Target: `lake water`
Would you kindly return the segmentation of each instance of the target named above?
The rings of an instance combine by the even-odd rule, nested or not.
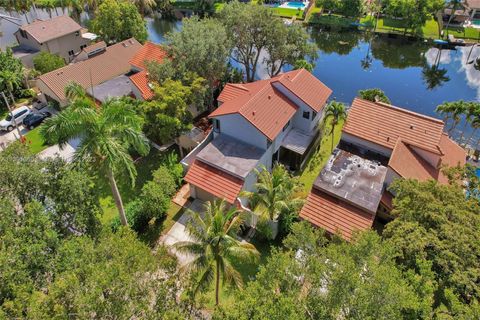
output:
[[[445,101],[463,100],[480,100],[480,72],[475,69],[473,64],[467,64],[467,58],[470,53],[470,47],[460,47],[456,50],[442,50],[439,55],[439,49],[424,43],[378,37],[358,32],[330,32],[312,28],[308,30],[312,39],[319,48],[319,56],[315,63],[314,75],[333,90],[333,97],[338,100],[349,104],[357,94],[358,90],[377,87],[385,91],[394,104],[415,111],[429,115],[436,116],[434,110],[437,105]],[[164,43],[167,32],[175,32],[181,29],[181,22],[156,19],[147,19],[147,26],[150,40],[156,43]],[[4,21],[0,24],[3,35],[0,41],[2,47],[14,41],[13,33],[17,27]],[[431,71],[432,67],[437,66],[437,70],[444,70],[444,81],[437,81],[439,77],[430,76],[430,83],[426,81],[425,74],[436,74]],[[469,61],[480,56],[480,47],[474,47]],[[263,78],[266,74],[259,72],[258,77]],[[41,12],[42,16],[46,16],[47,12]]]

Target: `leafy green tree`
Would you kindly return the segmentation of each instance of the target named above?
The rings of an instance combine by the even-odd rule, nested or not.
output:
[[[63,58],[55,54],[52,54],[48,52],[43,52],[42,50],[42,52],[35,56],[33,59],[34,68],[42,74],[58,69],[64,66],[65,66],[65,62]]]
[[[365,10],[365,1],[361,0],[342,0],[341,3],[340,10],[342,14],[348,17],[352,17],[357,18],[361,17],[364,14]]]
[[[308,63],[313,64],[313,61],[318,57],[317,50],[318,49],[314,43],[309,42],[309,37],[304,27],[298,24],[294,24],[290,26],[279,26],[275,31],[275,36],[270,37],[265,49],[269,57],[264,59],[268,70],[268,74],[272,77],[278,75],[287,64],[293,65],[300,60],[308,60]]]
[[[418,281],[408,279],[396,265],[391,253],[391,247],[384,245],[379,236],[370,231],[358,236],[350,243],[333,241],[328,244],[324,239],[323,233],[315,230],[305,221],[294,226],[294,232],[285,239],[287,250],[274,250],[265,265],[261,266],[256,278],[248,284],[245,290],[237,293],[232,306],[218,309],[214,316],[214,319],[357,319],[419,319],[424,315],[428,316],[429,305],[423,294],[429,294],[429,286]]]
[[[82,140],[74,155],[74,162],[79,165],[90,167],[107,176],[111,187],[113,196],[123,225],[127,225],[122,199],[117,186],[116,176],[123,173],[127,174],[133,186],[136,175],[136,170],[128,148],[132,148],[144,156],[149,150],[149,145],[141,130],[142,123],[141,119],[127,100],[112,99],[97,107],[92,100],[86,97],[79,97],[74,99],[69,107],[61,113],[46,120],[40,127],[40,131],[45,140],[52,143],[57,143],[63,146],[71,139],[77,138]]]
[[[362,99],[374,102],[376,102],[377,98],[380,102],[388,103],[386,104],[391,104],[390,100],[382,90],[378,88],[373,88],[371,89],[359,90],[359,95]]]
[[[332,146],[331,150],[333,151],[334,147],[334,143],[335,139],[334,140],[335,129],[338,124],[342,122],[346,121],[347,115],[345,105],[339,102],[333,101],[327,105],[327,106],[325,110],[324,121],[324,122],[329,121],[329,123],[331,127],[331,132],[329,133],[332,137]]]
[[[108,44],[122,41],[132,37],[143,43],[145,42],[148,36],[146,28],[146,23],[138,11],[135,5],[126,1],[108,0],[104,0],[98,8],[95,17],[92,22],[92,30],[99,35]]]
[[[280,220],[288,223],[282,225],[285,233],[289,231],[291,223],[296,220],[303,201],[300,196],[301,187],[297,178],[291,176],[284,166],[276,163],[270,173],[264,166],[260,171],[256,171],[257,179],[254,192],[243,192],[242,196],[247,197],[249,201],[249,205],[258,216],[262,219],[261,223],[266,224],[265,220],[276,221]],[[267,229],[263,231],[267,237],[272,238],[276,237],[276,232]]]
[[[341,5],[341,1],[337,0],[316,0],[316,3],[315,1],[316,6],[322,8],[323,10],[330,11],[337,11],[340,9]]]
[[[443,318],[470,318],[464,314],[475,311],[468,308],[469,304],[476,303],[480,294],[479,286],[480,270],[478,255],[480,251],[480,205],[477,199],[466,199],[463,190],[457,185],[439,185],[436,181],[420,182],[413,180],[402,180],[398,179],[392,184],[391,189],[395,194],[393,214],[396,218],[386,226],[383,235],[386,244],[393,248],[397,263],[403,268],[409,272],[417,275],[424,265],[428,265],[433,274],[434,294],[436,313]]]
[[[448,130],[448,134],[449,133],[453,132],[458,125],[462,119],[462,117],[465,113],[469,106],[469,102],[461,100],[451,102],[445,102],[437,106],[435,110],[438,113],[444,116],[444,120],[446,124],[451,120],[451,124]]]
[[[15,96],[19,96],[18,95],[23,86],[24,74],[24,69],[21,61],[13,56],[13,52],[9,47],[4,51],[0,51],[0,91],[3,91],[10,96],[12,104],[15,104]],[[4,99],[0,99],[0,104],[5,105]],[[18,129],[18,133],[21,138],[21,132]]]
[[[301,69],[305,69],[310,72],[313,72],[314,66],[314,65],[306,60],[302,59],[300,59],[294,62],[293,66],[295,70]]]
[[[234,45],[231,55],[232,59],[241,64],[245,68],[246,81],[250,82],[254,81],[262,51],[265,50],[272,37],[276,37],[276,33],[281,31],[286,27],[281,20],[273,16],[273,12],[268,7],[239,3],[237,0],[225,5],[219,13],[219,18],[226,27],[228,37]]]
[[[216,84],[224,75],[227,69],[227,64],[232,44],[227,35],[226,29],[218,20],[212,19],[204,19],[200,20],[196,17],[183,20],[183,26],[181,32],[175,32],[167,34],[167,45],[165,48],[172,59],[172,68],[179,70],[188,70],[207,80],[211,93]],[[180,77],[172,77],[178,80]]]
[[[216,305],[219,305],[220,279],[223,278],[224,283],[228,283],[240,288],[244,287],[242,277],[238,270],[238,262],[246,263],[254,261],[258,258],[259,254],[255,247],[251,244],[247,242],[240,242],[237,237],[242,220],[238,211],[234,208],[227,209],[225,202],[219,201],[206,203],[203,218],[196,212],[190,212],[191,219],[187,226],[187,231],[194,241],[189,241],[177,242],[173,247],[180,252],[193,255],[194,259],[185,266],[185,270],[194,273],[196,280],[193,289],[194,296],[198,291],[207,290],[214,280],[215,286],[215,297]]]

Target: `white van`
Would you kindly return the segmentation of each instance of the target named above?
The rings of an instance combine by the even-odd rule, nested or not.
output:
[[[26,106],[22,106],[14,110],[6,116],[6,118],[0,121],[0,130],[12,131],[15,127],[15,122],[19,125],[20,125],[25,117],[31,113],[30,109]],[[12,114],[15,119],[15,121],[12,117]]]

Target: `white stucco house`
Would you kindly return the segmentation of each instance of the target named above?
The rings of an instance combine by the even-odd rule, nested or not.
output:
[[[244,84],[227,84],[218,99],[219,107],[208,116],[213,121],[213,130],[208,139],[196,148],[182,161],[188,170],[185,179],[190,185],[192,197],[207,200],[222,198],[231,204],[237,203],[245,206],[242,200],[237,197],[242,190],[251,191],[256,181],[255,169],[260,170],[264,167],[270,171],[275,162],[280,162],[292,170],[300,168],[318,140],[318,125],[323,116],[325,106],[332,91],[309,72],[303,69],[288,72],[270,79]]]

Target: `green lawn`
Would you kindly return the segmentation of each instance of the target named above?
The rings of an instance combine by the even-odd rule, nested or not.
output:
[[[36,154],[42,151],[48,147],[48,145],[45,145],[43,140],[41,136],[40,135],[39,127],[34,128],[36,129],[31,130],[27,133],[25,134],[26,142],[25,142],[28,147],[33,154]]]
[[[300,182],[304,185],[306,194],[310,191],[316,178],[328,160],[331,154],[332,148],[332,136],[328,133],[330,133],[330,126],[327,125],[324,129],[319,148],[310,158],[305,166],[303,170],[300,174]],[[340,123],[340,124],[336,126],[334,134],[334,147],[339,143],[341,136],[341,131],[344,123]]]
[[[303,11],[297,9],[285,8],[281,8],[277,7],[279,8],[271,8],[271,9],[276,16],[287,18],[297,17],[297,19],[302,19],[303,15]]]

